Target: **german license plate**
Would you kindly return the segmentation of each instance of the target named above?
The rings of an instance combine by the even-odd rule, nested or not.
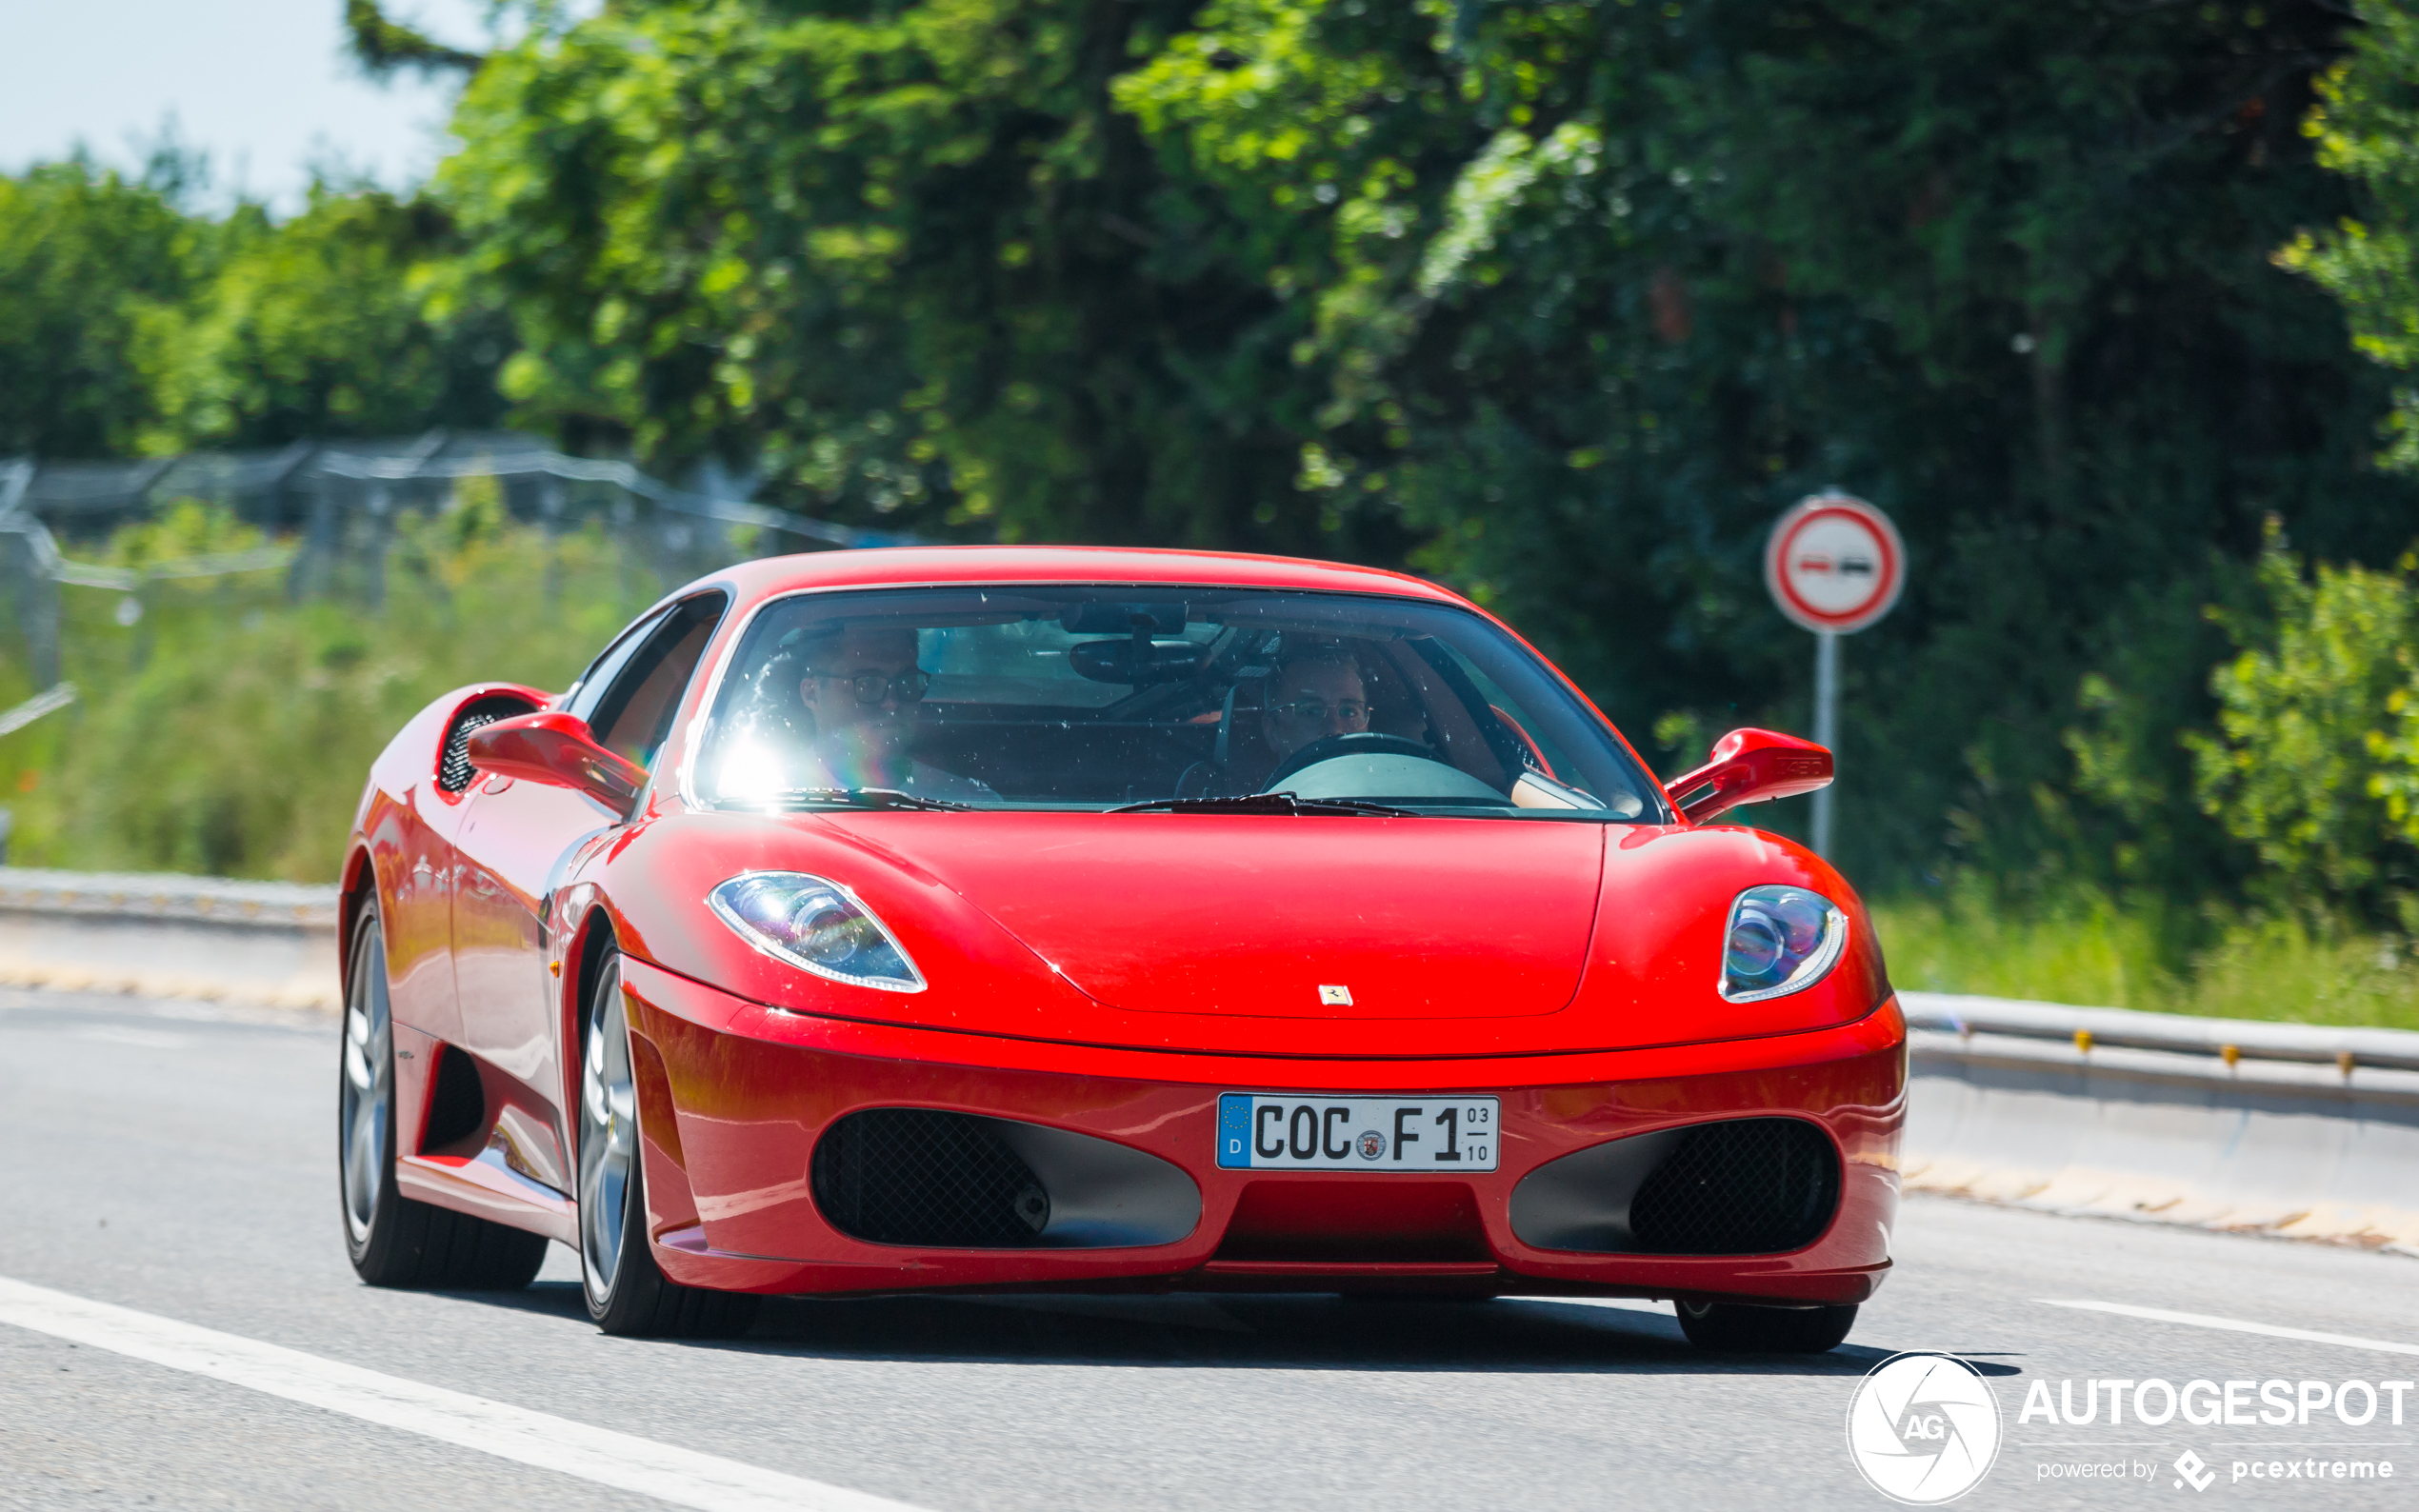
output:
[[[1235,1092],[1220,1096],[1216,1164],[1224,1168],[1375,1171],[1493,1171],[1497,1164],[1498,1100],[1491,1097],[1330,1097]]]

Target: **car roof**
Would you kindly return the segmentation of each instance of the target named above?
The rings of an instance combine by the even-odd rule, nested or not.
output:
[[[799,589],[976,583],[1154,583],[1387,594],[1462,606],[1468,601],[1437,585],[1406,574],[1342,564],[1266,555],[1153,548],[1045,546],[953,546],[842,549],[761,559],[734,565],[707,581],[730,584],[743,605]]]

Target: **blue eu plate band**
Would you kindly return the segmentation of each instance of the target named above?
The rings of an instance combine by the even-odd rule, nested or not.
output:
[[[1229,1093],[1220,1096],[1217,1156],[1217,1164],[1224,1168],[1250,1168],[1250,1155],[1248,1144],[1253,1099],[1250,1094]]]

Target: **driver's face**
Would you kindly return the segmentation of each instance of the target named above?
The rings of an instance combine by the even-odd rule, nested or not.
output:
[[[1267,742],[1280,762],[1315,740],[1368,729],[1369,710],[1362,679],[1348,664],[1312,661],[1287,667],[1270,688],[1264,727]]]
[[[912,698],[904,705],[892,681],[916,670],[917,640],[912,629],[848,629],[837,649],[824,653],[800,683],[800,699],[815,715],[817,729],[827,737],[850,726],[867,726],[864,735],[879,738],[906,735],[912,718]],[[852,681],[863,676],[882,677],[886,683],[875,701],[866,703],[857,694]]]

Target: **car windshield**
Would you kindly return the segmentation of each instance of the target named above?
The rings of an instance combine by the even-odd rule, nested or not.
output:
[[[1372,595],[1170,586],[1023,586],[804,593],[770,602],[752,620],[725,672],[689,769],[690,792],[707,806],[1030,808],[1435,814],[1591,821],[1663,820],[1658,789],[1597,718],[1528,651],[1483,618],[1450,607]]]

